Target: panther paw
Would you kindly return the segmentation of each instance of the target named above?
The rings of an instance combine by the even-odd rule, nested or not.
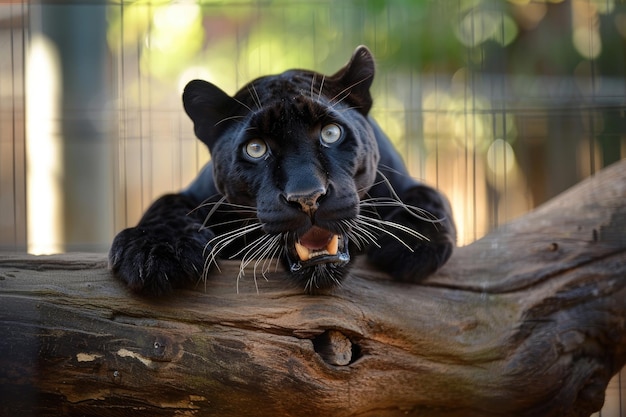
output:
[[[114,275],[128,286],[133,292],[149,295],[164,295],[173,289],[196,283],[201,276],[204,266],[203,252],[206,244],[212,237],[212,233],[207,229],[196,233],[173,237],[169,233],[166,237],[153,228],[144,228],[139,226],[125,229],[116,236],[112,244],[109,254],[109,265]]]
[[[368,252],[368,259],[380,269],[391,274],[395,280],[409,282],[419,282],[432,274],[445,264],[450,257],[454,249],[455,245],[453,238],[443,234],[438,236],[436,241],[425,241],[412,245],[412,251],[390,238],[383,238],[378,241],[380,247],[376,247],[372,246]]]

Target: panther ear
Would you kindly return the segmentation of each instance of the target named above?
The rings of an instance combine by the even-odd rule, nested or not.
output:
[[[367,115],[372,105],[372,100],[370,90],[373,81],[375,70],[374,58],[369,50],[366,46],[362,45],[356,48],[349,62],[342,68],[327,80],[336,83],[336,100],[340,100],[347,94],[345,100],[358,109],[363,115]]]
[[[226,93],[216,86],[206,81],[200,80],[193,80],[188,83],[185,88],[182,96],[184,108],[186,112],[194,123],[194,131],[197,137],[212,150],[213,145],[227,127],[229,127],[233,121],[233,116],[241,115],[242,109],[242,105]]]

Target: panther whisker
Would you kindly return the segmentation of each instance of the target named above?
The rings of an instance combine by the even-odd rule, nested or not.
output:
[[[307,281],[305,285],[304,290],[307,293],[312,292],[313,285],[316,281],[317,275],[316,277],[315,271]],[[317,287],[319,286],[315,285],[316,288],[319,288]]]
[[[234,213],[242,215],[242,219],[248,219],[256,217],[257,212],[253,210],[234,209],[230,210],[229,211],[226,207],[214,210],[211,214],[222,213],[226,213],[230,214]],[[251,215],[255,215],[256,216],[249,216]],[[205,219],[208,220],[210,219]]]
[[[212,205],[212,206],[209,212],[205,217],[201,230],[212,227],[220,225],[221,224],[211,224],[209,227],[209,220],[215,213],[220,212],[220,209],[223,205],[225,209],[230,206],[231,210],[224,210],[224,212],[234,212],[243,214],[247,213],[256,214],[256,209],[251,206],[240,205],[227,202],[226,197],[222,197],[217,201],[213,202],[209,202],[206,200],[193,210],[195,211],[201,208],[206,208]],[[250,220],[249,218],[245,218],[241,220],[244,221]],[[224,222],[223,224],[228,224],[228,222]]]
[[[371,76],[367,76],[358,81],[355,82],[342,90],[329,100],[329,104],[330,103],[332,107],[337,104],[342,100],[349,96],[351,93],[351,89],[360,84],[366,81],[371,78]],[[332,102],[338,97],[345,93],[345,91],[349,93],[339,101],[335,103]]]
[[[403,203],[403,202],[392,199],[382,198],[378,198],[376,199],[367,199],[360,202],[361,207],[397,207],[402,208],[420,220],[432,223],[440,223],[446,219],[435,218],[433,214],[428,211],[421,208]]]
[[[218,205],[222,203],[221,202],[226,200],[226,197],[222,196],[217,202],[210,202],[210,200],[217,197],[217,195],[212,195],[204,200],[198,205],[187,213],[188,216],[209,205],[210,204],[214,204]]]
[[[348,107],[342,108],[338,110],[334,110],[337,111],[339,113],[343,113],[352,110],[359,109],[359,107],[355,106],[351,106],[353,107]]]
[[[233,100],[239,104],[244,107],[250,112],[252,113],[254,111],[248,105],[234,97],[232,97]],[[244,118],[247,116],[242,116],[240,117]],[[250,91],[249,88],[248,91]]]
[[[401,200],[395,189],[389,180],[386,176],[381,170],[377,168],[377,173],[381,176],[382,180],[382,184],[385,184],[387,188],[390,193],[392,198],[397,200]]]
[[[378,226],[373,224],[368,224],[367,226],[372,228],[383,233],[384,234],[386,234],[394,239],[399,242],[399,243],[413,253],[413,249],[405,242],[400,238],[383,227]],[[381,247],[376,241],[372,242],[379,248]]]
[[[213,244],[213,250],[210,252],[215,252],[217,247],[220,247],[222,249],[232,242],[232,241],[244,236],[249,233],[253,231],[257,230],[263,227],[263,225],[259,223],[252,224],[246,225],[238,229],[233,230],[223,234],[216,236],[207,242],[207,247]]]
[[[321,100],[322,93],[326,77],[325,75],[322,75],[322,77],[319,89],[317,101],[320,102]]]
[[[266,273],[270,272],[273,259],[274,261],[274,272],[278,272],[279,262],[282,255],[283,255],[284,249],[280,244],[280,239],[278,239],[274,245],[274,249],[271,253],[268,258],[266,258],[263,264],[262,273],[263,277],[267,280]],[[265,262],[265,261],[267,261],[267,267]]]
[[[277,271],[280,257],[284,253],[284,248],[280,243],[283,238],[283,235],[274,235],[277,237],[270,242],[270,246],[268,246],[268,252],[265,256],[261,271],[266,280],[265,274],[270,271],[272,262],[275,260],[275,271]]]
[[[403,232],[413,237],[417,238],[421,240],[429,240],[426,236],[409,227],[399,223],[387,220],[385,220],[373,217],[369,217],[361,215],[357,215],[357,219],[361,224],[365,223],[371,226],[374,222],[378,225],[387,226]],[[372,223],[367,223],[368,221]]]
[[[339,99],[333,103],[332,100],[334,100],[338,95],[336,96],[331,100],[329,108],[327,112],[326,111],[327,116],[330,112],[335,110],[335,106],[339,104],[344,100],[349,97],[349,96],[351,93],[349,90],[346,94]]]
[[[356,245],[357,249],[361,250],[365,249],[368,245],[372,244],[377,247],[380,247],[376,241],[378,237],[376,234],[371,232],[361,224],[365,222],[354,220],[350,221],[350,230],[345,234],[351,242]]]
[[[350,232],[355,223],[353,220],[343,219],[341,220],[340,220],[337,226],[338,226],[339,230],[342,234],[346,234]]]
[[[198,278],[196,282],[196,289],[200,283],[203,282],[204,282],[204,290],[206,293],[207,289],[207,281],[204,277],[204,274],[201,274],[200,272],[195,265],[193,265],[193,269],[194,269]]]
[[[314,271],[311,276],[307,281],[304,288],[304,291],[310,293],[314,292],[313,288],[319,289],[320,288],[318,284],[318,278],[323,278],[318,276],[318,271]],[[342,282],[338,278],[331,274],[324,274],[326,278],[330,279],[332,282],[334,287],[338,288],[342,286]]]
[[[203,256],[206,256],[203,275],[207,275],[211,265],[215,265],[219,271],[220,270],[217,261],[218,254],[235,241],[240,238],[263,227],[261,223],[256,223],[247,225],[221,235],[216,236],[208,242],[206,244],[203,251]],[[211,248],[208,254],[206,253],[209,248]]]
[[[361,200],[359,207],[359,211],[362,213],[366,213],[372,216],[380,217],[379,212],[378,214],[377,206],[373,204],[372,205],[362,204],[361,205],[362,201]]]
[[[277,252],[281,249],[279,243],[281,239],[280,235],[274,235],[272,239],[268,241],[265,250],[257,255],[256,258],[253,269],[253,275],[256,287],[258,292],[257,280],[256,279],[257,273],[257,269],[261,264],[261,275],[266,281],[268,280],[266,274],[268,272],[267,265],[268,261],[271,268],[271,261],[275,256]]]
[[[374,185],[385,184],[391,196],[388,198],[369,198],[361,200],[360,205],[363,206],[370,206],[374,207],[379,206],[396,206],[404,209],[414,217],[420,220],[432,223],[439,223],[444,222],[447,218],[438,218],[428,211],[421,208],[404,203],[400,197],[399,197],[390,181],[380,169],[377,169],[377,173],[381,176],[382,180],[375,183]],[[376,204],[371,204],[370,201],[376,201]]]
[[[377,171],[379,173],[380,173],[384,176],[381,171],[381,169],[382,169],[407,178],[413,178],[412,176],[405,172],[399,170],[391,166],[382,164],[379,164]]]
[[[253,100],[257,106],[258,110],[262,110],[263,106],[255,86],[254,83],[250,83],[248,89],[249,93],[250,91],[250,87],[251,87],[253,94],[252,96]]]
[[[256,207],[252,206],[232,203],[227,201],[226,197],[222,197],[219,201],[206,201],[200,204],[196,209],[209,207],[211,205],[219,207],[223,206],[242,210],[243,211],[256,212]]]
[[[361,225],[365,222],[355,222],[352,232],[351,232],[353,236],[349,236],[354,243],[361,249],[365,247],[369,244],[373,244],[378,247],[380,247],[376,241],[378,237]],[[360,243],[361,245],[357,244]]]
[[[229,259],[233,259],[237,258],[241,255],[244,254],[242,258],[242,259],[246,259],[246,257],[249,253],[252,250],[260,245],[266,240],[267,240],[273,236],[265,234],[251,242],[229,257]]]
[[[315,285],[315,288],[319,288],[317,281],[318,276],[317,271],[314,271],[311,275],[311,276],[307,281],[304,288],[304,291],[308,293],[313,292],[313,288]]]
[[[268,255],[276,245],[280,239],[280,235],[263,235],[252,243],[248,245],[243,249],[249,248],[243,256],[240,265],[240,270],[237,279],[237,290],[238,288],[239,279],[245,275],[245,270],[248,266],[248,265],[254,261],[253,274],[254,281],[257,292],[258,292],[257,275],[257,269],[259,264],[266,259]]]
[[[213,223],[212,222],[210,226],[203,226],[200,230],[222,226],[230,225],[231,224],[244,223],[248,223],[251,221],[256,221],[256,219],[246,218],[238,218],[240,219],[235,219],[221,222],[217,223]]]
[[[236,116],[232,116],[224,118],[215,123],[215,126],[217,126],[221,124],[222,123],[232,120],[240,119],[244,119],[246,117],[244,116],[234,115]]]
[[[226,200],[225,196],[221,197],[217,202],[211,203],[206,202],[206,200],[198,206],[195,210],[206,207],[210,204],[214,204],[214,205],[204,219],[201,230],[202,230],[202,228],[206,228],[207,226],[208,221],[218,209]]]
[[[272,236],[268,235],[264,235],[262,236],[243,248],[239,253],[245,250],[246,252],[243,256],[240,263],[240,267],[236,282],[237,293],[239,293],[239,282],[242,277],[245,276],[245,269],[249,264],[251,262],[256,259],[256,255],[264,250],[262,244]],[[253,273],[255,286],[258,293],[258,288],[256,280],[256,270],[255,268]]]
[[[428,241],[430,239],[422,234],[408,227],[398,223],[390,221],[358,215],[357,216],[357,220],[360,224],[381,232],[393,238],[413,253],[413,250],[407,243],[390,231],[385,228],[385,226],[390,228],[395,229],[415,238]]]
[[[310,98],[311,100],[315,100],[314,97],[314,89],[316,78],[316,73],[313,73],[311,80],[310,91]]]

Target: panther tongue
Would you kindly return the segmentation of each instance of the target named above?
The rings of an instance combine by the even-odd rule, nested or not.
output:
[[[333,234],[327,230],[321,228],[314,226],[305,233],[305,234],[300,237],[299,243],[306,248],[310,250],[318,250],[325,249],[333,237]]]
[[[339,236],[317,226],[313,226],[311,229],[301,236],[299,241],[295,243],[295,249],[301,261],[307,261],[312,258],[323,255],[336,255],[338,251],[339,240]]]

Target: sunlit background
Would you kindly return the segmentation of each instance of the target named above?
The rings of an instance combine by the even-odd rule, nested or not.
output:
[[[323,0],[81,1],[45,2],[4,0],[0,4],[0,250],[48,253],[71,251],[106,251],[116,231],[136,223],[151,201],[163,193],[176,191],[188,184],[210,155],[194,137],[191,123],[183,112],[180,96],[184,84],[195,77],[210,80],[231,94],[252,78],[297,67],[332,73],[347,61],[356,45],[367,44],[377,59],[373,114],[397,146],[414,176],[441,188],[451,200],[459,230],[459,245],[468,244],[500,225],[523,214],[609,164],[626,157],[626,4],[625,0],[513,1],[461,0]],[[625,416],[626,391],[612,384],[602,417]]]

